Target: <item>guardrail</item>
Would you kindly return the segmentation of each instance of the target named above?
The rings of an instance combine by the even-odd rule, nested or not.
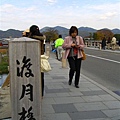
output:
[[[103,45],[101,43],[103,42],[101,41],[85,41],[86,48],[87,47],[93,47],[101,49],[101,45]],[[112,49],[112,45],[111,44],[107,44],[106,42],[106,48],[108,49]],[[120,49],[120,47],[117,43],[115,46],[115,49]]]

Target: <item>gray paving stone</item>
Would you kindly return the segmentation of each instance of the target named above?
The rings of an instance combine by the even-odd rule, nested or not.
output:
[[[109,117],[115,117],[120,116],[120,109],[115,109],[111,110],[103,110],[101,111]]]
[[[70,96],[79,96],[84,95],[82,93],[78,91],[76,92],[72,91],[74,92],[69,92]]]
[[[90,89],[86,87],[87,88],[82,88],[80,85],[80,88],[74,88],[76,87],[72,85],[70,86],[69,87],[69,88],[71,92],[75,92],[88,91],[92,91]]]
[[[103,101],[101,100],[103,99],[98,96],[80,96],[87,102],[92,102]]]
[[[82,77],[82,74],[80,78],[80,83],[83,82],[85,82],[90,83],[90,82]]]
[[[68,85],[68,79],[66,80],[63,82],[61,82],[65,85]]]
[[[102,90],[100,90],[98,91],[82,91],[81,93],[85,96],[100,95],[108,94],[104,91]]]
[[[55,100],[52,98],[44,98],[46,99],[42,98],[45,100],[42,100],[42,104],[56,104]]]
[[[59,98],[54,98],[55,103],[58,104],[64,104],[67,103],[65,104],[71,103],[75,103],[86,102],[80,97],[57,97]]]
[[[56,80],[61,79],[65,79],[65,77],[63,76],[52,76],[53,79],[58,79]]]
[[[105,94],[107,95],[100,95],[98,96],[104,100],[102,101],[107,101],[116,100],[118,100],[109,94]]]
[[[54,109],[53,109],[52,105],[42,104],[42,113],[45,114],[51,113],[55,113]]]
[[[70,96],[69,92],[64,92],[66,93],[56,93],[57,97],[61,97],[68,96],[69,97]]]
[[[81,119],[79,120],[83,119],[87,119],[91,120],[89,119],[100,118],[106,118],[107,116],[103,113],[100,111],[84,111],[86,112],[81,112],[69,113],[69,114],[72,119],[73,120],[78,120]]]
[[[52,98],[57,97],[56,93],[47,93],[46,95],[46,92],[44,96],[45,100],[47,98]]]
[[[120,116],[116,116],[118,117],[112,117],[111,120],[120,120]]]
[[[42,120],[72,120],[68,114],[66,113],[58,113],[56,114],[49,114],[43,115]]]
[[[80,78],[80,83],[89,83],[91,82],[86,79],[84,79],[84,78],[81,73]]]
[[[60,84],[56,84],[58,85],[47,85],[47,88],[50,89],[64,89],[62,85]]]
[[[74,104],[77,110],[80,111],[87,111],[100,110],[109,109],[101,102],[91,102],[89,103],[76,103]]]
[[[79,84],[83,87],[87,87],[92,88],[96,87],[96,85],[92,83],[81,83]]]
[[[87,87],[92,91],[102,90],[102,89],[96,86],[94,87]]]
[[[73,112],[77,112],[77,110],[73,104],[58,104],[56,105],[52,105],[55,112],[58,113],[66,113]]]
[[[70,90],[66,88],[62,89],[46,89],[45,92],[48,93],[59,93],[70,92]]]
[[[120,108],[120,101],[104,101],[103,103],[109,108],[111,109]]]
[[[52,81],[50,80],[54,80],[50,77],[45,77],[45,80],[47,80],[46,83]]]
[[[80,85],[80,89],[81,93],[83,91],[92,91],[87,87],[81,87]]]
[[[94,119],[77,119],[80,120],[112,120],[109,118],[96,118]]]
[[[54,83],[61,82],[61,83],[66,80],[64,79],[59,79],[59,82],[57,79],[53,79],[48,83]]]
[[[70,90],[70,86],[67,84],[69,83],[61,85],[64,87],[62,88],[69,88]]]

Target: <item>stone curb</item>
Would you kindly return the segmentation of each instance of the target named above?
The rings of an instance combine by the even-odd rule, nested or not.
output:
[[[94,81],[86,76],[82,74],[80,75],[89,81],[102,89],[108,93],[115,98],[120,101],[120,96],[119,96],[110,90],[98,83]]]

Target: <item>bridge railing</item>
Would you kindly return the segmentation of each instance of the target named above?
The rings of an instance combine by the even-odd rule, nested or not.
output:
[[[102,41],[100,40],[93,40],[95,41],[91,40],[87,41],[86,39],[85,43],[86,47],[92,47],[96,48],[101,49],[101,45]],[[107,44],[107,40],[106,42],[106,48],[108,49],[112,49],[112,45],[111,44]],[[120,49],[120,47],[117,43],[115,46],[115,49]]]
[[[94,41],[90,40],[92,41],[85,41],[86,48],[87,47],[91,47],[100,48],[101,46],[101,41],[97,41],[99,40]]]

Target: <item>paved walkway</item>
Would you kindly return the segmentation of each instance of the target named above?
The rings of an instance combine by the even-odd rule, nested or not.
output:
[[[42,120],[120,120],[120,96],[117,95],[111,91],[99,84],[83,75],[81,75],[80,82],[80,88],[75,88],[73,83],[70,87],[68,84],[68,68],[62,68],[62,64],[61,62],[56,60],[52,55],[49,60],[49,61],[53,70],[48,73],[45,73],[45,95],[42,101],[42,111],[43,113]]]

